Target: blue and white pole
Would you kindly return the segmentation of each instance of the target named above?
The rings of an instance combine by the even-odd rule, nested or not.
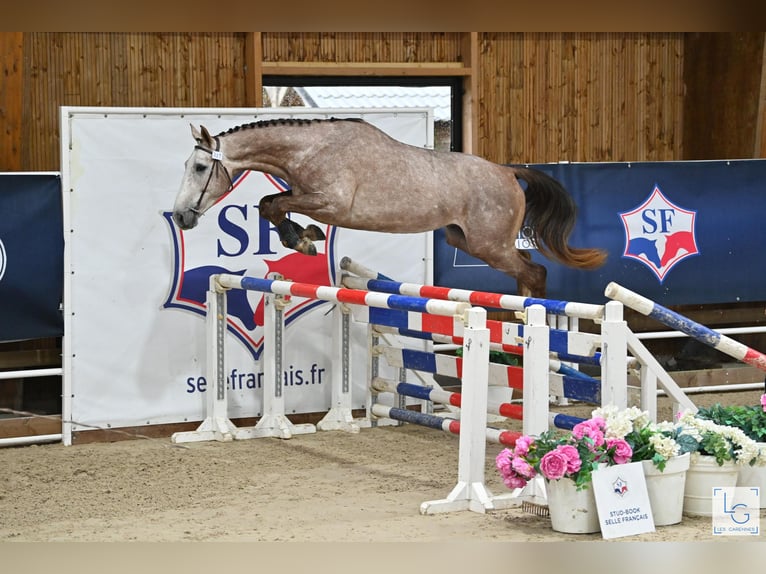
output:
[[[652,318],[738,360],[762,370],[766,372],[766,355],[669,309],[614,282],[610,282],[606,287],[605,294],[608,298],[619,301],[628,307],[642,314]]]

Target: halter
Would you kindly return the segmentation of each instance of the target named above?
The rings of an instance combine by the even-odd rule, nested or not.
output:
[[[218,137],[213,137],[217,148],[214,150],[210,149],[201,145],[195,145],[195,149],[201,150],[210,154],[213,161],[213,167],[194,207],[189,210],[198,215],[202,215],[198,209],[205,194],[213,175],[217,174],[219,166],[222,168],[229,182],[229,189],[233,188],[233,182],[226,166],[222,164],[223,155],[220,149],[220,142]]]

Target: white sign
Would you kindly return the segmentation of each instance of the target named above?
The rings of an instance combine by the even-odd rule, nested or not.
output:
[[[635,462],[607,467],[602,466],[592,474],[594,492],[603,538],[607,539],[634,535],[656,531],[641,462]]]
[[[321,255],[296,263],[295,252],[282,247],[275,232],[256,212],[260,196],[285,189],[282,181],[257,172],[246,172],[235,181],[235,189],[208,212],[195,229],[182,232],[174,226],[170,214],[186,162],[194,146],[189,123],[205,126],[213,134],[250,122],[281,118],[361,117],[403,142],[422,147],[433,147],[432,113],[428,110],[204,109],[62,108],[62,187],[64,195],[65,269],[64,406],[64,436],[72,431],[196,421],[204,419],[205,394],[211,386],[205,379],[205,285],[210,273],[223,272],[265,277],[270,270],[309,273],[337,285],[340,278],[339,262],[344,255],[400,281],[427,284],[430,280],[431,234],[383,234],[326,227],[327,240],[316,245]],[[329,410],[332,365],[330,302],[300,305],[285,319],[284,352],[286,414]],[[262,406],[260,351],[263,343],[259,316],[262,294],[251,292],[231,293],[227,354],[229,418],[260,417]],[[353,408],[364,408],[367,390],[367,325],[353,324],[351,336]],[[301,278],[284,275],[290,280],[313,283]]]

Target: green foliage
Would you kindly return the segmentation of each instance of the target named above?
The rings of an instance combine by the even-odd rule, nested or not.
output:
[[[692,436],[687,434],[679,434],[677,429],[676,431],[676,435],[674,438],[678,444],[680,448],[680,454],[688,452],[690,453],[699,451],[699,444],[697,440]]]
[[[709,456],[714,456],[718,465],[722,465],[725,461],[734,460],[735,456],[734,450],[730,442],[719,433],[711,432],[704,432],[700,444],[700,450],[706,452]]]
[[[523,360],[522,356],[500,351],[489,350],[489,361],[493,363],[512,366],[523,366]],[[459,348],[455,350],[456,356],[462,357],[463,353],[463,348]]]
[[[766,442],[766,413],[761,406],[743,406],[739,405],[731,406],[723,406],[718,403],[710,407],[700,407],[696,416],[703,419],[709,420],[718,424],[741,429],[748,437],[757,442]]]

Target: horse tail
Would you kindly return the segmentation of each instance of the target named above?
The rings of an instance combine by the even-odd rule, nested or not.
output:
[[[573,198],[557,180],[540,171],[533,169],[516,167],[513,172],[528,184],[525,190],[526,204],[525,224],[534,230],[538,251],[547,258],[574,268],[590,270],[598,268],[605,263],[607,255],[605,251],[597,248],[577,248],[569,245],[569,238],[576,222],[577,208]]]

